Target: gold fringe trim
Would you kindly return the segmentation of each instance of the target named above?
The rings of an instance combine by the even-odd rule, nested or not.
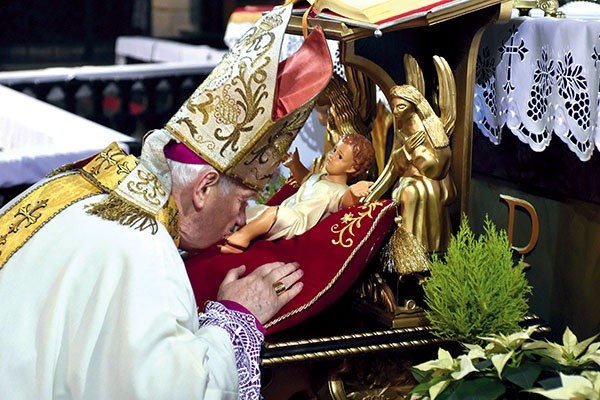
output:
[[[429,260],[425,248],[417,238],[412,233],[407,231],[400,225],[398,225],[388,242],[383,246],[380,257],[385,272],[396,272],[402,275],[423,272],[429,270]]]
[[[149,228],[152,228],[152,234],[156,234],[158,230],[158,224],[155,216],[150,214],[138,207],[122,198],[117,196],[114,192],[110,192],[104,200],[98,203],[88,206],[87,214],[94,215],[106,220],[117,222],[122,225],[131,227],[142,231]]]

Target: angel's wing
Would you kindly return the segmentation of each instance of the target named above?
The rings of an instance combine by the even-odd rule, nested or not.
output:
[[[406,83],[416,88],[421,94],[425,95],[425,82],[423,73],[416,59],[412,55],[408,54],[405,54],[403,59],[406,78]]]
[[[353,67],[344,66],[346,67],[344,69],[349,90],[352,95],[352,103],[354,108],[358,114],[357,116],[367,128],[367,130],[370,130],[370,125],[375,115],[376,99],[376,91],[374,82],[367,74]]]
[[[440,114],[440,118],[444,126],[447,135],[450,137],[454,128],[456,120],[456,87],[453,74],[447,62],[444,58],[437,56],[433,56],[433,58],[438,78],[438,106]]]

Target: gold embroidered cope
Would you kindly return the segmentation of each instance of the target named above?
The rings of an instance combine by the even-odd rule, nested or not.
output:
[[[0,270],[11,256],[17,251],[40,229],[55,216],[71,205],[86,198],[103,193],[108,193],[107,199],[91,207],[90,213],[141,230],[152,227],[152,233],[156,233],[156,220],[164,225],[177,245],[179,240],[178,213],[176,205],[157,178],[132,156],[125,153],[116,143],[112,143],[79,170],[74,163],[50,174],[48,178],[13,202],[0,216]]]

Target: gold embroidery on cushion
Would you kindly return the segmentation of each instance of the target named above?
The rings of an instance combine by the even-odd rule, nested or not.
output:
[[[355,237],[354,229],[360,229],[363,219],[366,218],[373,219],[372,212],[379,206],[383,204],[378,201],[365,204],[359,207],[356,216],[351,212],[344,214],[341,220],[341,224],[336,224],[331,227],[331,232],[338,235],[338,240],[333,239],[331,244],[340,245],[347,248],[352,246],[354,243],[354,235]]]
[[[375,229],[381,220],[391,208],[395,209],[397,206],[395,202],[391,202],[378,212],[366,235],[362,239],[353,249],[350,255],[346,259],[335,275],[324,288],[320,291],[311,299],[301,306],[278,317],[264,324],[264,328],[268,328],[287,319],[292,316],[297,314],[307,309],[317,302],[326,292],[330,290],[344,272],[350,263],[358,252],[368,240]],[[367,204],[362,207],[366,207],[370,204],[380,205],[384,204],[380,201]],[[369,210],[374,210],[374,207]]]
[[[28,241],[30,237],[62,210],[74,203],[88,197],[101,193],[100,189],[96,187],[77,173],[58,176],[45,182],[28,193],[24,194],[22,198],[17,201],[0,216],[0,268],[2,268],[12,255],[17,251]]]

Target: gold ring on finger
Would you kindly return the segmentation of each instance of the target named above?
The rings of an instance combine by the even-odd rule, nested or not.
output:
[[[284,283],[280,281],[273,283],[273,285],[272,285],[278,297],[281,293],[282,293],[286,291],[287,289]]]

